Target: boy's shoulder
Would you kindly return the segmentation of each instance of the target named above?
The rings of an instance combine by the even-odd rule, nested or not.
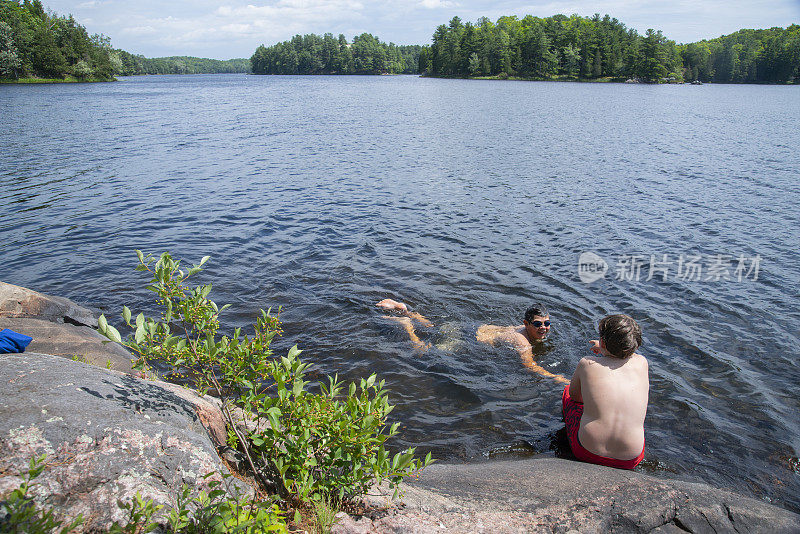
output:
[[[600,355],[592,355],[584,356],[580,361],[578,365],[587,370],[601,368],[618,368],[623,366],[636,367],[640,367],[647,371],[649,365],[647,359],[640,354],[635,353],[629,357],[623,359]]]

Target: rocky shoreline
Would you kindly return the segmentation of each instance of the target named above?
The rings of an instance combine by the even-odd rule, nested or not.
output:
[[[184,388],[155,380],[144,379],[131,369],[131,355],[120,345],[106,342],[96,331],[97,313],[63,298],[48,296],[0,281],[0,329],[8,328],[35,338],[24,354],[0,354],[0,497],[18,485],[31,457],[47,453],[48,467],[35,490],[38,504],[53,507],[63,517],[71,518],[81,512],[87,520],[83,529],[101,529],[121,519],[117,499],[130,500],[137,492],[159,504],[171,504],[183,484],[193,487],[209,483],[204,477],[210,473],[225,473],[233,458],[221,459],[227,434],[219,408],[212,399],[200,397]],[[404,497],[395,501],[384,488],[378,488],[363,501],[359,514],[339,514],[334,534],[372,533],[651,532],[656,533],[699,532],[800,532],[800,515],[769,504],[702,484],[662,479],[638,473],[553,458],[464,464],[435,464],[404,486]],[[240,492],[252,491],[244,480],[228,478]]]

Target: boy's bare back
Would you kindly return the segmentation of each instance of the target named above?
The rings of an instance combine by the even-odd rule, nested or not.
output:
[[[578,437],[584,448],[600,456],[625,460],[638,456],[644,447],[644,422],[647,408],[649,391],[648,362],[642,355],[636,353],[624,359],[604,355],[602,349],[598,355],[583,358],[578,365],[569,390],[573,399],[584,404]]]

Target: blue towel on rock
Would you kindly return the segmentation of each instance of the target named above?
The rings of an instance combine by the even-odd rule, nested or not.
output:
[[[0,353],[21,353],[25,351],[25,349],[32,340],[32,337],[17,333],[9,329],[0,330]]]

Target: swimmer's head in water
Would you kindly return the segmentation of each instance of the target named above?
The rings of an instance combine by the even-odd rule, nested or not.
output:
[[[524,316],[524,320],[529,322],[533,321],[535,316],[544,317],[549,317],[549,313],[545,306],[539,303],[535,303],[527,309]]]
[[[523,322],[528,338],[532,341],[545,339],[550,330],[550,322],[549,313],[543,305],[537,303],[526,310]]]
[[[602,341],[607,352],[611,355],[615,357],[624,359],[629,357],[642,345],[641,329],[634,319],[626,315],[620,314],[607,316],[600,321],[598,329],[601,341]]]

